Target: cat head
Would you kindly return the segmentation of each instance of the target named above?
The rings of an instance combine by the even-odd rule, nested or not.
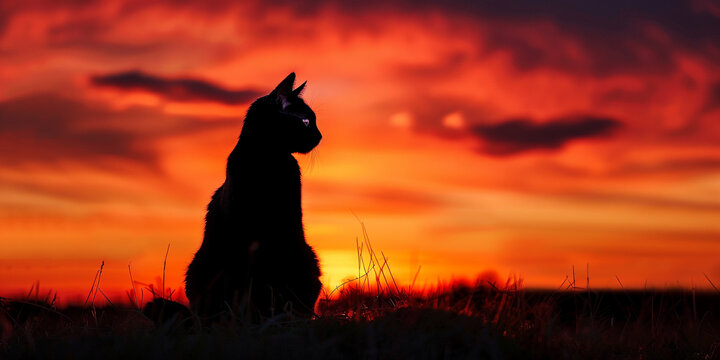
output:
[[[250,107],[243,126],[241,137],[270,149],[281,150],[290,153],[307,153],[317,146],[322,137],[316,122],[316,115],[300,96],[307,82],[294,89],[295,73],[290,73],[271,93],[256,100]]]

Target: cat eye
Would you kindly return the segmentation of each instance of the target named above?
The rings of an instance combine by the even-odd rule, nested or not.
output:
[[[303,124],[307,127],[309,127],[310,122],[309,119],[303,118],[302,120]]]

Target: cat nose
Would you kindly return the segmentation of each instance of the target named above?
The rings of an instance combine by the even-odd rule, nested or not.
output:
[[[302,121],[305,126],[308,127],[310,123],[310,120],[305,118],[303,118]]]

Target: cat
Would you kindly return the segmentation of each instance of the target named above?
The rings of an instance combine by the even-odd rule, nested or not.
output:
[[[203,242],[186,271],[186,293],[192,310],[202,318],[242,313],[260,320],[280,314],[290,314],[302,317],[311,317],[321,288],[320,270],[316,253],[306,242],[302,218],[301,195],[301,171],[293,153],[308,153],[318,145],[322,137],[316,122],[316,115],[300,96],[307,82],[294,89],[295,73],[290,73],[270,94],[256,100],[248,109],[238,141],[228,158],[225,181],[215,192],[208,206]]]

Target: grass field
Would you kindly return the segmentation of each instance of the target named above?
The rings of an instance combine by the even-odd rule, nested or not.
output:
[[[259,324],[246,321],[242,316],[234,315],[219,323],[204,326],[196,316],[176,317],[159,324],[144,315],[138,304],[147,303],[142,294],[150,293],[159,301],[183,292],[165,288],[164,275],[160,283],[138,289],[132,280],[124,304],[110,301],[100,287],[103,265],[99,268],[84,304],[57,308],[51,292],[42,295],[37,284],[27,295],[19,299],[0,298],[0,359],[177,359],[235,359],[239,358],[268,359],[315,358],[326,359],[639,359],[720,359],[720,290],[707,278],[711,290],[679,289],[624,290],[618,278],[619,290],[589,289],[590,279],[586,279],[584,288],[579,286],[574,276],[567,278],[556,290],[525,289],[521,279],[510,278],[502,284],[493,276],[481,275],[473,282],[458,281],[422,289],[396,284],[385,254],[374,252],[363,226],[363,240],[357,242],[359,276],[330,291],[324,291],[316,306],[314,319],[299,319],[283,313]]]
[[[260,324],[249,324],[236,317],[225,323],[202,327],[195,324],[193,320],[173,321],[157,326],[131,305],[75,306],[57,309],[50,298],[3,299],[0,314],[0,359],[33,358],[41,359],[176,358],[223,359],[246,358],[284,359],[289,358],[396,359],[416,358],[425,359],[720,359],[720,293],[688,290],[624,290],[590,291],[570,285],[559,290],[534,290],[518,288],[512,280],[502,286],[481,280],[474,284],[458,283],[419,293],[397,287],[390,283],[385,287],[354,281],[339,289],[330,297],[319,300],[316,319],[305,320],[279,316]]]

